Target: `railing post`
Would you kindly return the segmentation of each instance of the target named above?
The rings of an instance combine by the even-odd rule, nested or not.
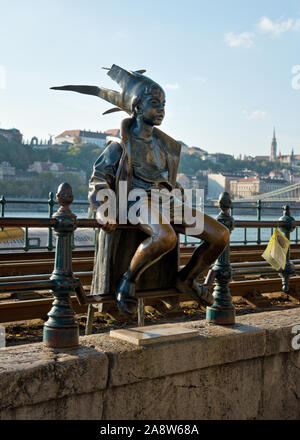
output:
[[[5,215],[5,210],[6,200],[3,194],[0,199],[1,209],[1,217],[4,217]]]
[[[138,298],[138,326],[141,327],[145,325],[144,314],[144,299],[142,298]]]
[[[24,242],[24,246],[23,248],[26,253],[29,249],[29,234],[28,227],[25,227],[25,233]]]
[[[206,308],[206,320],[211,323],[223,325],[231,325],[235,323],[235,308],[232,302],[232,297],[230,293],[228,285],[231,279],[231,274],[232,272],[230,262],[230,243],[216,261],[213,267],[213,271],[215,272],[215,279],[213,296],[215,300],[213,305]],[[229,193],[225,192],[219,196],[219,206],[221,210],[217,218],[218,221],[228,228],[232,232],[234,225],[234,218],[228,213],[231,206],[231,201]]]
[[[53,208],[55,203],[54,199],[54,195],[53,192],[51,192],[49,193],[48,206],[48,214],[49,218],[52,218],[53,212]],[[47,248],[49,251],[53,250],[53,235],[52,228],[49,228],[48,231],[48,244]]]
[[[3,194],[0,199],[1,209],[1,217],[3,217],[4,219],[5,214],[5,210],[6,200]],[[4,229],[4,227],[1,227],[2,232]]]
[[[286,293],[289,289],[289,280],[291,275],[295,273],[295,269],[294,265],[290,260],[290,245],[286,257],[286,263],[284,269],[280,271],[280,275],[282,279],[282,290]],[[283,216],[278,221],[284,221],[285,225],[283,227],[279,227],[284,234],[287,239],[290,240],[290,233],[296,228],[294,223],[295,219],[290,214],[290,207],[287,205],[283,205]]]
[[[261,200],[258,200],[257,203],[257,220],[260,221],[261,219],[261,211],[262,207],[261,204]],[[257,244],[261,244],[261,232],[260,228],[257,228]]]
[[[77,285],[77,280],[73,277],[72,266],[72,256],[71,239],[73,231],[76,229],[76,217],[71,211],[69,207],[73,200],[72,188],[69,184],[64,183],[59,186],[57,194],[57,199],[60,206],[58,210],[53,216],[56,220],[54,228],[57,238],[56,242],[55,261],[54,270],[50,278],[54,283],[53,291],[55,298],[52,308],[48,314],[49,318],[44,327],[44,331],[43,340],[46,345],[52,348],[56,348],[73,347],[79,345],[79,327],[77,322],[74,317],[75,314],[72,308],[70,298],[71,293],[75,292]]]

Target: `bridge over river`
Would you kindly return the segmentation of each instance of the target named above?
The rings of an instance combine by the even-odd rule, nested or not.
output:
[[[263,194],[259,194],[249,198],[237,199],[234,200],[234,204],[241,203],[247,203],[256,202],[259,200],[263,202],[284,202],[288,203],[295,202],[293,203],[299,202],[300,198],[300,181],[291,185],[286,186],[282,188]]]

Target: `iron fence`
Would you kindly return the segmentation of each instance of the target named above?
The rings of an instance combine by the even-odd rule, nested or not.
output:
[[[22,250],[27,253],[30,250],[47,250],[52,251],[55,247],[55,239],[52,228],[49,227],[47,231],[46,243],[42,245],[40,236],[30,236],[28,227],[24,227],[24,240],[16,240],[12,241],[13,247],[1,247],[0,252],[5,251],[18,251]],[[47,214],[47,218],[51,219],[55,207],[57,203],[54,197],[54,193],[50,191],[48,199],[26,199],[6,198],[3,194],[0,198],[0,208],[1,218],[7,218],[6,214],[10,206],[14,207],[19,206],[32,206],[34,210],[36,206],[45,208],[44,212]],[[265,234],[265,238],[262,237],[261,230],[263,228],[257,226],[256,229],[255,239],[253,236],[249,237],[249,227],[247,225],[239,226],[236,220],[231,240],[231,244],[263,244],[268,242],[271,235],[273,234],[274,228],[270,226],[270,236]],[[250,212],[254,212],[258,221],[262,219],[263,214],[277,209],[280,210],[281,206],[276,207],[270,206],[269,202],[264,202],[259,199],[256,203],[250,204],[249,203],[242,205],[240,201],[237,205],[232,201],[231,213],[232,217],[236,210]],[[86,244],[80,244],[76,243],[76,238],[73,233],[72,240],[72,249],[76,250],[85,249],[92,249],[95,245],[97,236],[95,231],[93,235],[93,240]],[[76,212],[76,207],[81,207],[84,214],[88,213],[89,203],[87,200],[75,200],[73,203],[75,214]],[[181,236],[181,243],[185,246],[195,246],[199,241],[186,236]],[[217,215],[218,209],[218,205],[204,204],[204,212],[215,210]],[[299,238],[298,227],[295,232],[291,237],[291,243],[299,244]],[[244,230],[238,239],[235,238],[238,227]],[[300,210],[300,206],[292,206],[293,212]],[[24,220],[28,217],[24,216]]]
[[[25,218],[5,217],[5,211],[0,219],[0,228],[13,227],[40,227],[48,230],[53,229],[57,237],[54,268],[50,279],[31,279],[19,281],[5,281],[0,285],[2,291],[36,289],[40,290],[51,289],[55,298],[52,307],[48,315],[49,319],[44,326],[44,343],[49,346],[55,348],[73,347],[79,345],[79,327],[74,317],[71,300],[71,294],[75,292],[80,305],[89,305],[91,309],[93,304],[99,304],[108,299],[106,295],[87,295],[80,279],[74,276],[72,269],[72,238],[77,228],[91,228],[99,230],[100,226],[96,219],[88,218],[76,218],[68,206],[72,203],[72,193],[62,190],[65,186],[61,185],[58,200],[60,201],[58,210],[54,215],[50,216],[55,204],[53,197],[49,197],[49,218]],[[207,276],[204,285],[211,286],[214,282],[214,304],[206,308],[206,318],[208,322],[219,324],[235,324],[235,310],[229,288],[229,283],[232,276],[232,269],[230,261],[230,246],[228,245],[217,259]],[[290,233],[296,228],[300,226],[300,221],[296,221],[290,214],[290,207],[285,205],[283,215],[277,220],[235,220],[230,213],[231,201],[228,193],[221,193],[219,200],[219,207],[221,211],[216,219],[231,231],[234,225],[238,228],[254,228],[258,230],[264,228],[280,228],[284,233],[287,239],[290,239]],[[286,292],[289,290],[289,283],[291,276],[295,274],[296,268],[290,259],[290,249],[288,249],[284,267],[278,272],[282,280],[282,290]],[[153,296],[159,297],[175,293],[172,289],[152,291]],[[138,310],[139,316],[139,323],[143,322],[143,300],[141,296]],[[259,270],[260,274],[270,272],[263,267],[252,267],[249,271]],[[116,226],[121,229],[137,228],[131,224]],[[257,208],[261,210],[261,203]],[[240,273],[244,272],[240,268]],[[174,294],[178,295],[178,291]]]

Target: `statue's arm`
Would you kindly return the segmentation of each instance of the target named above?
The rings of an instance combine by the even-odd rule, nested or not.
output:
[[[183,188],[181,184],[177,181],[176,180],[175,188],[181,189],[179,190],[182,192],[183,192]]]
[[[176,180],[175,188],[180,190],[181,192],[183,198],[184,196],[184,190],[181,184],[177,181]]]
[[[95,163],[93,168],[93,172],[91,178],[89,182],[89,193],[88,197],[92,211],[96,212],[98,207],[100,206],[100,202],[97,199],[97,192],[102,189],[109,188],[115,190],[115,180],[120,159],[123,151],[121,145],[117,142],[110,142],[101,154]]]

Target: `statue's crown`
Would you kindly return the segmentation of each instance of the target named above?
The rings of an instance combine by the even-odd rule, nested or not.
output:
[[[51,89],[60,90],[65,90],[74,91],[79,93],[88,94],[100,97],[115,106],[114,108],[103,113],[106,114],[121,110],[125,111],[131,115],[133,114],[135,105],[136,103],[144,93],[150,93],[153,88],[162,90],[161,86],[143,74],[146,70],[130,71],[122,68],[114,64],[111,68],[107,69],[110,78],[117,82],[121,89],[121,92],[108,89],[102,87],[81,85],[70,85],[58,87],[51,87]]]

